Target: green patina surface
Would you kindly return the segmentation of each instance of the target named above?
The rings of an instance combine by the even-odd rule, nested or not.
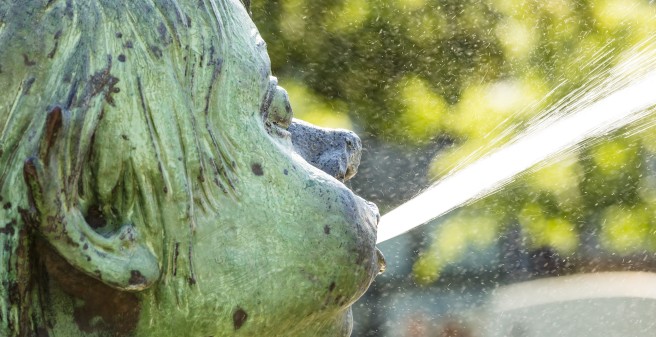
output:
[[[289,134],[284,130],[292,121],[272,74],[266,48],[242,3],[237,0],[156,1],[72,0],[0,0],[0,210],[0,336],[342,336],[350,334],[350,305],[364,292],[379,269],[374,245],[376,216],[367,205],[338,181],[309,164],[294,151]]]

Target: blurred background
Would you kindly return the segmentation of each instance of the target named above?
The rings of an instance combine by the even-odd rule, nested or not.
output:
[[[267,44],[275,75],[288,91],[296,117],[322,126],[353,129],[363,138],[364,152],[358,175],[347,184],[361,196],[377,203],[383,214],[409,199],[447,173],[471,161],[523,129],[538,113],[590,79],[601,59],[612,65],[626,50],[656,33],[656,2],[644,0],[258,0],[251,3],[252,16]],[[656,270],[656,131],[651,129],[636,132],[618,131],[616,135],[586,145],[519,178],[496,194],[453,212],[407,234],[379,245],[388,260],[388,269],[354,307],[354,336],[478,336],[477,312],[495,287],[544,277],[612,270]]]

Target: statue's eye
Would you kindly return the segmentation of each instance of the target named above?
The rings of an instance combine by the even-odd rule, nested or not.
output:
[[[292,122],[293,114],[287,93],[282,87],[276,87],[274,95],[268,112],[264,121],[267,131],[271,134],[284,139],[291,139],[291,135],[287,130]]]
[[[288,128],[292,121],[293,113],[287,92],[282,87],[276,86],[272,99],[267,119],[273,124],[281,128],[286,129]]]
[[[283,88],[278,86],[278,79],[272,76],[269,79],[269,85],[263,101],[261,110],[263,123],[265,127],[270,134],[285,138],[290,137],[289,132],[286,131],[292,123],[292,119],[294,116],[287,92]]]
[[[266,129],[270,134],[285,138],[290,138],[291,136],[287,130],[292,123],[293,113],[287,92],[281,87],[277,85],[278,83],[276,78],[272,76],[269,80],[269,85],[261,107],[262,118]]]

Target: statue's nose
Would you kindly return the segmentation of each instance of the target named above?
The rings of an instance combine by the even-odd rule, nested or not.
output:
[[[295,151],[311,164],[339,180],[343,182],[354,176],[360,163],[362,147],[360,138],[350,130],[321,128],[300,120],[292,119],[293,113],[287,92],[279,86],[276,78],[271,76],[268,91],[261,108],[264,121],[286,129],[292,134],[292,141]]]
[[[362,147],[361,140],[354,132],[341,129],[331,129],[318,127],[306,122],[300,120],[294,119],[288,130],[292,135],[292,141],[295,151],[311,164],[332,176],[341,181],[346,181],[355,175],[360,162]]]

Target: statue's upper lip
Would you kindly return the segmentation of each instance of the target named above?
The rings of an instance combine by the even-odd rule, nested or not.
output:
[[[380,221],[381,217],[379,210],[376,204],[372,202],[365,199],[364,200],[368,207],[372,209],[375,215],[375,226],[377,227]]]

